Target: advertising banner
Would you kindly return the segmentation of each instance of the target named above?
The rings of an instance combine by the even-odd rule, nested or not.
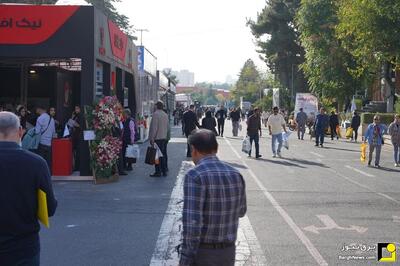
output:
[[[295,112],[296,115],[300,108],[303,108],[303,111],[309,116],[312,112],[315,116],[318,112],[318,98],[310,93],[296,93]]]

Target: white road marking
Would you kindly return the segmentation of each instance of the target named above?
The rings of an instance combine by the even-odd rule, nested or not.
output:
[[[243,165],[247,167],[247,170],[259,187],[266,197],[271,203],[272,205],[278,212],[289,226],[294,232],[315,260],[319,265],[329,265],[312,243],[309,239],[303,232],[295,223],[289,215],[279,204],[272,195],[268,191],[250,168],[233,147],[229,140],[225,139],[228,144],[232,150],[242,162]]]
[[[323,227],[318,227],[314,225],[306,226],[308,227],[303,228],[303,230],[311,232],[319,235],[319,231],[326,230],[331,230],[335,229],[349,231],[355,231],[360,234],[364,233],[369,229],[361,226],[350,225],[350,227],[344,227],[338,226],[334,220],[328,215],[316,215],[321,221],[325,226]]]
[[[374,175],[370,174],[358,169],[348,165],[345,166],[345,167],[352,170],[357,172],[365,176],[370,177],[375,177]]]
[[[185,138],[171,138],[169,141],[169,143],[187,143],[187,139]]]
[[[78,226],[79,225],[71,224],[66,226],[68,228],[73,228]]]
[[[318,153],[314,152],[310,152],[310,154],[312,154],[320,158],[324,158],[326,157]]]
[[[157,242],[152,257],[150,264],[152,266],[176,266],[179,262],[178,254],[175,248],[181,243],[182,223],[181,217],[183,206],[183,189],[184,175],[189,169],[193,167],[192,163],[188,161],[183,161],[180,171],[177,178],[175,186],[171,194],[171,198],[169,202],[167,210],[163,220]],[[263,254],[262,250],[249,220],[247,216],[240,219],[239,224],[236,247],[236,265],[244,266],[245,265],[255,265],[264,266],[268,264]]]
[[[385,198],[396,203],[400,204],[400,201],[397,200],[383,193],[379,192],[376,191],[370,188],[369,187],[359,183],[360,182],[355,181],[348,177],[341,174],[333,169],[329,168],[326,169],[331,172],[356,185],[369,191]]]

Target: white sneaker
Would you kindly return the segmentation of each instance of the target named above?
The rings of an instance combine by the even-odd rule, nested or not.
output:
[[[282,158],[280,151],[279,153],[278,151],[277,156],[280,158]]]
[[[271,157],[276,158],[276,154],[272,154],[274,155]]]
[[[394,164],[395,167],[399,167],[399,164],[397,163]]]

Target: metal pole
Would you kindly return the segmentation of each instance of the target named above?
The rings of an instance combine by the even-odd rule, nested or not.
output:
[[[292,72],[291,77],[291,101],[292,103],[294,100],[294,64],[291,65],[292,69],[291,67]]]

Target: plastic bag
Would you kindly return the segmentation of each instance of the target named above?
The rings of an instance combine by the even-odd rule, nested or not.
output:
[[[134,158],[139,159],[140,155],[140,149],[138,145],[127,145],[125,156],[125,157],[130,158]]]
[[[360,158],[361,162],[365,162],[366,160],[366,155],[367,145],[366,143],[362,143],[361,146],[361,154]]]
[[[283,132],[282,135],[283,142],[283,146],[287,149],[289,149],[289,137],[291,133],[292,132]]]
[[[348,127],[346,131],[346,138],[352,138],[353,134],[353,129],[350,127]]]
[[[242,152],[246,153],[248,154],[251,150],[251,145],[249,136],[247,136],[243,139],[242,146]]]
[[[239,131],[242,131],[242,126],[243,125],[239,124]]]
[[[156,148],[155,161],[155,165],[159,165],[160,163],[160,157],[163,157],[163,155],[160,149],[157,144],[154,144],[155,150]]]

